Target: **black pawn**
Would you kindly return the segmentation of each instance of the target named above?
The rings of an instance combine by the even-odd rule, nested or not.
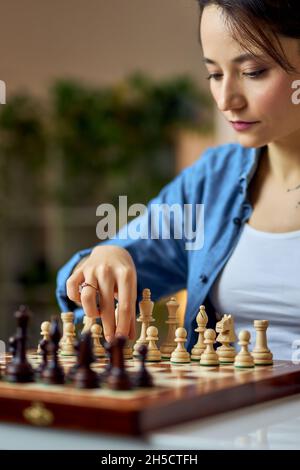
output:
[[[132,389],[132,385],[128,374],[125,368],[124,358],[124,354],[123,350],[126,342],[126,338],[121,336],[114,339],[112,343],[112,366],[106,381],[108,388],[115,390],[128,390]]]
[[[35,371],[35,374],[37,378],[41,378],[43,371],[47,368],[48,362],[48,351],[49,341],[45,339],[44,339],[40,341],[39,345],[41,353],[41,362],[38,367]]]
[[[79,351],[77,368],[73,376],[73,383],[76,388],[85,389],[98,388],[99,384],[99,379],[97,373],[91,369],[91,365],[95,360],[93,353],[93,349],[91,333],[87,331],[87,333],[83,335],[79,345]]]
[[[79,359],[80,345],[80,341],[76,340],[74,344],[74,348],[76,355],[76,363],[71,367],[70,368],[67,374],[67,380],[69,381],[73,381],[74,376],[79,366]]]
[[[23,383],[32,382],[34,379],[34,373],[33,369],[31,365],[27,359],[26,353],[27,339],[27,334],[28,324],[30,316],[28,308],[24,306],[20,306],[19,310],[15,313],[15,317],[17,321],[17,332],[14,338],[11,342],[13,357],[11,361],[7,366],[6,371],[6,379],[11,382],[19,383]]]
[[[52,319],[49,340],[47,347],[48,354],[50,355],[50,359],[47,364],[45,368],[42,372],[41,377],[44,383],[53,385],[56,384],[64,384],[64,373],[63,369],[59,363],[58,357],[59,343],[61,338],[61,334],[59,329],[58,320],[57,318]]]
[[[112,368],[112,343],[110,342],[105,342],[104,345],[105,350],[108,361],[105,366],[104,370],[101,375],[101,378],[103,381],[106,380],[109,375]]]
[[[134,385],[139,388],[150,388],[154,386],[153,381],[153,379],[146,367],[146,360],[148,349],[147,345],[141,345],[138,350],[141,362],[141,366],[135,377],[134,381]]]

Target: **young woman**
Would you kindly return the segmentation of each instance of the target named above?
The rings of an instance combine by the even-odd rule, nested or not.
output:
[[[212,94],[221,113],[235,130],[239,142],[208,149],[194,165],[184,171],[148,204],[181,204],[204,204],[204,243],[201,249],[187,251],[184,237],[180,239],[146,239],[141,237],[137,240],[117,238],[77,253],[58,273],[57,297],[62,310],[74,310],[79,302],[88,316],[97,316],[96,296],[98,289],[105,337],[108,341],[116,334],[123,334],[133,338],[135,334],[136,298],[140,299],[142,289],[149,286],[154,300],[187,287],[188,300],[184,325],[188,331],[188,349],[196,342],[195,320],[200,304],[205,304],[213,328],[217,314],[232,313],[237,329],[251,329],[254,319],[266,319],[270,320],[269,345],[276,359],[291,358],[293,341],[300,339],[300,283],[299,279],[300,253],[300,106],[299,102],[300,74],[300,8],[298,0],[198,0],[200,7],[200,35],[204,61],[207,66]],[[114,298],[117,294],[119,302],[119,320],[116,326],[114,312]],[[141,225],[149,223],[149,214],[141,218]],[[80,294],[79,286],[85,282]],[[163,228],[156,227],[160,234]]]

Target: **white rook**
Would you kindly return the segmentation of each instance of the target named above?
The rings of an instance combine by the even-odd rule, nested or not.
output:
[[[267,345],[267,337],[266,332],[269,325],[268,320],[254,320],[254,325],[256,332],[256,342],[255,347],[252,352],[252,357],[253,355],[255,365],[273,365],[273,356]]]

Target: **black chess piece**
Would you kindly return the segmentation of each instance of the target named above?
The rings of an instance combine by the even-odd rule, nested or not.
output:
[[[76,355],[76,363],[70,367],[70,368],[67,374],[66,378],[68,382],[72,382],[75,374],[79,366],[79,356],[80,346],[80,342],[77,338],[74,343],[74,348]]]
[[[78,361],[77,367],[73,376],[73,383],[76,388],[85,389],[99,388],[99,378],[97,373],[91,369],[91,364],[96,361],[93,352],[92,338],[89,330],[88,332],[83,335],[79,344],[79,348]]]
[[[125,368],[124,355],[124,351],[123,351],[126,341],[126,337],[120,336],[114,339],[112,343],[112,366],[110,371],[107,376],[106,383],[108,387],[113,390],[128,390],[132,389],[132,384],[128,373]]]
[[[28,323],[30,318],[30,314],[28,308],[22,305],[15,314],[15,317],[17,321],[17,331],[15,337],[11,341],[10,345],[12,349],[13,355],[11,362],[7,365],[6,372],[6,378],[9,382],[22,383],[32,382],[34,379],[34,371],[26,356],[27,337]]]
[[[101,374],[101,380],[104,381],[106,380],[109,375],[112,368],[112,343],[110,342],[105,341],[104,343],[104,347],[106,352],[107,360],[104,370]]]
[[[51,322],[51,327],[49,337],[50,338],[47,347],[47,351],[50,358],[44,370],[42,371],[41,376],[43,383],[48,384],[64,384],[64,371],[62,367],[59,363],[58,357],[59,343],[61,338],[61,334],[59,328],[58,320],[55,316]]]
[[[139,356],[141,361],[141,366],[139,370],[135,376],[134,383],[135,386],[139,388],[150,388],[154,386],[153,379],[146,367],[146,360],[148,349],[147,345],[142,344],[138,349]]]
[[[49,341],[45,339],[42,339],[39,344],[41,357],[41,362],[35,371],[35,375],[37,378],[41,378],[43,371],[47,368],[48,362],[48,353]]]

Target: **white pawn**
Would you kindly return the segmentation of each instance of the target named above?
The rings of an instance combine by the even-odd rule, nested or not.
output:
[[[91,332],[93,343],[93,353],[95,357],[105,357],[106,355],[105,350],[100,341],[100,339],[102,336],[102,326],[96,323],[91,326]]]
[[[187,350],[186,350],[184,345],[186,341],[187,336],[187,332],[184,327],[180,327],[176,329],[175,334],[175,342],[177,342],[177,346],[175,350],[172,352],[170,360],[172,363],[179,364],[190,363],[190,355]]]
[[[146,340],[148,344],[148,351],[146,361],[149,362],[160,362],[161,360],[161,353],[156,344],[159,338],[158,337],[158,330],[155,326],[151,326],[147,328],[146,333]]]
[[[236,355],[234,363],[234,367],[239,368],[253,368],[254,366],[254,360],[251,354],[248,349],[249,343],[250,345],[250,340],[251,336],[249,331],[245,330],[242,330],[239,334],[238,336],[239,340],[238,344],[242,347],[241,348],[240,352]]]
[[[81,335],[82,335],[90,331],[92,326],[92,325],[96,324],[97,318],[98,317],[90,317],[86,315],[84,315],[83,320],[83,326],[84,324],[82,331],[81,330]]]
[[[76,353],[74,345],[75,341],[74,339],[76,335],[75,332],[75,327],[73,323],[67,323],[65,326],[65,339],[61,346],[61,349],[60,354],[63,356],[71,356],[76,355]]]
[[[51,324],[49,321],[44,321],[41,325],[41,333],[40,333],[42,336],[43,337],[42,340],[47,340],[48,342],[50,338],[50,334]],[[39,343],[37,350],[37,354],[41,354],[42,352],[40,348],[40,344]]]
[[[202,353],[200,361],[200,365],[203,366],[219,366],[219,359],[218,355],[214,349],[213,345],[214,345],[216,337],[216,332],[212,329],[207,329],[204,334],[204,342],[206,346],[206,350]]]

